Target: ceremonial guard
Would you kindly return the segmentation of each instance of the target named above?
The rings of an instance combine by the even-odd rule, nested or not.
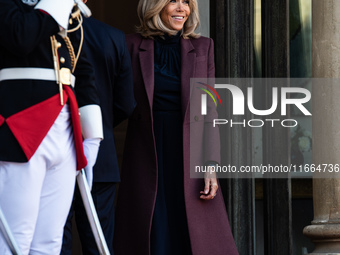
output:
[[[79,9],[86,11],[84,4],[75,0],[0,0],[0,168],[0,206],[22,254],[59,254],[61,246],[64,226],[72,200],[77,170],[84,168],[89,177],[88,181],[91,186],[92,168],[96,160],[100,141],[103,137],[101,113],[94,80],[93,69],[82,50],[83,39],[82,26],[82,17]],[[0,255],[11,254],[5,242],[0,235]]]

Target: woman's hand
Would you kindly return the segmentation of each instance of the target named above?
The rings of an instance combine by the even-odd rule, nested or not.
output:
[[[200,191],[200,198],[204,200],[212,200],[216,195],[216,193],[218,189],[218,185],[215,171],[211,173],[209,170],[205,174],[204,180],[205,184],[204,191]],[[208,167],[212,167],[214,166],[210,166]]]

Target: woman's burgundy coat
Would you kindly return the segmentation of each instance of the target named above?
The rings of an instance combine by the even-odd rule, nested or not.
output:
[[[153,127],[152,108],[154,85],[154,40],[146,39],[137,34],[127,36],[128,47],[131,57],[134,75],[134,90],[137,106],[129,121],[126,140],[121,179],[118,196],[115,232],[115,255],[150,255],[150,235],[153,211],[156,198],[157,184],[157,162]],[[205,124],[207,120],[200,113],[200,97],[189,105],[189,97],[197,93],[201,93],[199,89],[190,89],[190,78],[201,78],[214,77],[214,57],[213,42],[210,38],[201,37],[197,39],[181,39],[181,88],[183,124],[184,182],[185,202],[191,246],[193,255],[231,255],[238,254],[230,229],[223,198],[220,189],[213,200],[205,201],[200,199],[200,191],[204,189],[204,180],[190,178],[190,132],[197,133],[200,138],[200,133],[207,132],[212,128],[212,124]],[[213,136],[208,139],[195,139],[195,145],[191,144],[195,151],[191,156],[192,164],[204,165],[205,160],[220,161],[218,132],[212,132]],[[200,148],[204,148],[205,152],[203,157],[203,153]],[[211,114],[210,118],[215,118],[216,115]]]

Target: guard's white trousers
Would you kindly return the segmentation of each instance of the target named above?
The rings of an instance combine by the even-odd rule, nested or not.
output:
[[[58,117],[39,147],[28,163],[17,163],[0,161],[0,205],[11,230],[16,241],[21,250],[23,255],[43,255],[59,255],[61,247],[63,234],[63,230],[71,204],[75,185],[76,169],[76,155],[74,145],[72,127],[68,105],[65,105]],[[0,254],[3,255],[11,254],[4,240],[0,233]]]

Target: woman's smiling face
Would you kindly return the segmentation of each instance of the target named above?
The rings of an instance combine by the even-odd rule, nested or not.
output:
[[[163,9],[160,16],[162,20],[166,27],[172,30],[180,31],[183,27],[190,14],[190,12],[189,1],[179,0],[171,0]]]

